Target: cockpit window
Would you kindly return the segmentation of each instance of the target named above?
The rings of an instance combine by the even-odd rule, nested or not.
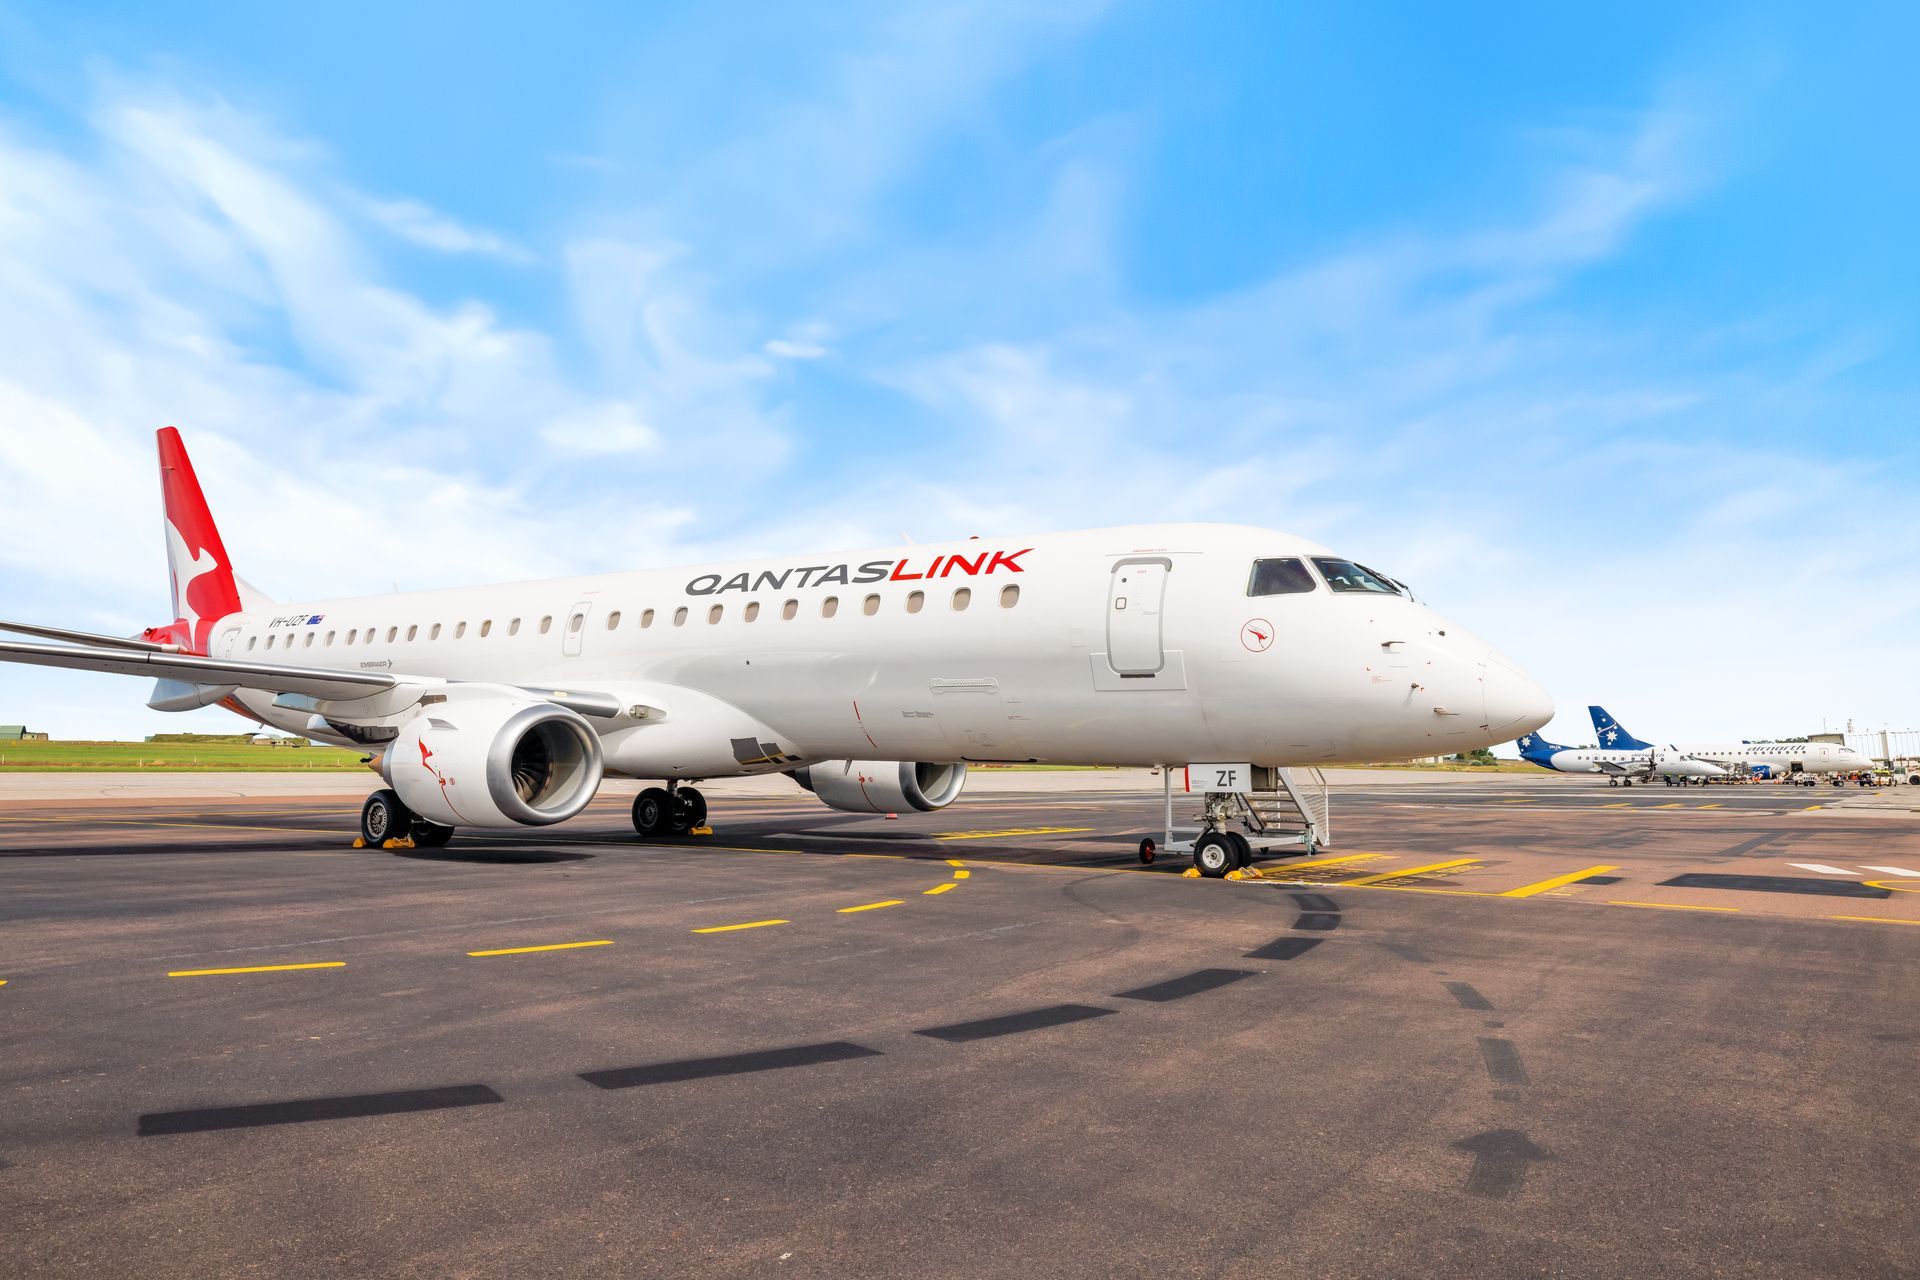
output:
[[[1292,557],[1255,560],[1247,593],[1251,597],[1268,596],[1309,592],[1315,589],[1315,580],[1302,560]]]
[[[1328,557],[1315,557],[1314,562],[1334,592],[1370,592],[1400,595],[1402,591],[1388,578],[1351,561]]]

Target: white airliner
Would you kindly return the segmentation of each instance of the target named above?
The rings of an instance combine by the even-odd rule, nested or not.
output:
[[[1842,774],[1874,768],[1874,761],[1867,755],[1844,745],[1820,742],[1744,742],[1678,746],[1672,749],[1696,759],[1713,763],[1732,773],[1760,776]],[[1589,712],[1600,744],[1625,749],[1645,749],[1648,745],[1627,732],[1603,707],[1590,705]]]
[[[1508,740],[1549,720],[1553,706],[1541,688],[1485,643],[1414,600],[1390,579],[1288,534],[1226,524],[1135,526],[371,597],[273,602],[235,576],[177,431],[164,428],[158,439],[176,620],[130,640],[8,622],[0,628],[55,643],[0,641],[0,660],[157,678],[149,706],[180,711],[214,704],[317,742],[366,748],[386,785],[362,807],[362,838],[443,844],[457,826],[505,828],[554,824],[580,813],[608,774],[666,782],[637,796],[632,817],[641,835],[682,834],[704,821],[706,804],[688,780],[785,771],[831,808],[858,813],[940,809],[959,795],[971,761],[1171,766],[1216,759],[1279,766],[1448,754]]]
[[[1546,741],[1535,731],[1517,741],[1523,760],[1557,772],[1605,774],[1609,786],[1632,786],[1635,781],[1648,782],[1657,776],[1672,783],[1725,775],[1725,770],[1717,764],[1697,758],[1674,747],[1655,747],[1649,744],[1617,748],[1566,747]]]

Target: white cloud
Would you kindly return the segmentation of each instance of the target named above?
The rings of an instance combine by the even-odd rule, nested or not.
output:
[[[430,249],[449,254],[471,254],[496,258],[513,263],[527,263],[533,258],[525,248],[498,234],[469,227],[414,200],[365,200],[362,206],[374,220],[401,238]]]
[[[781,358],[797,360],[817,360],[833,354],[830,349],[820,344],[786,339],[772,339],[763,344],[763,349],[769,354]]]

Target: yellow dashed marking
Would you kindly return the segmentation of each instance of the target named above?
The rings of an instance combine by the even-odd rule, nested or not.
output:
[[[465,953],[471,957],[483,957],[524,954],[613,945],[612,939],[585,941],[472,951]]]
[[[1678,809],[1684,807],[1680,802],[1672,802],[1670,803],[1665,803],[1652,806],[1652,808],[1659,809]]]
[[[964,867],[964,861],[957,859],[946,859],[947,865],[954,867]]]
[[[903,900],[886,900],[877,902],[853,906],[837,909],[839,914],[862,912],[889,907],[902,904]]]
[[[1302,870],[1311,870],[1343,863],[1378,860],[1386,855],[1375,853],[1361,853],[1309,859],[1285,864],[1280,867],[1261,869],[1261,879],[1291,879],[1292,873]]]
[[[1631,802],[1617,802],[1600,806],[1605,809],[1616,809],[1629,808],[1633,807]]]
[[[1723,808],[1722,804],[1716,802],[1700,805],[1695,807],[1704,810],[1713,810]]]
[[[711,934],[787,924],[791,922],[783,919],[771,919],[758,921],[692,929],[694,934]]]
[[[927,895],[935,895],[947,892],[957,887],[957,883],[949,881],[938,885],[922,892]]]
[[[1672,910],[1723,912],[1736,912],[1740,909],[1731,907],[1646,902],[1623,900],[1610,900],[1609,904],[1633,907]]]
[[[194,970],[168,972],[167,977],[184,977],[207,976],[336,968],[345,967],[345,962],[312,962],[307,963]]]
[[[1867,917],[1844,915],[1829,916],[1828,919],[1920,926],[1920,920],[1916,920],[1882,917]]]
[[[1589,876],[1603,874],[1615,870],[1615,866],[1603,865],[1585,869],[1506,891],[1497,896],[1513,898],[1523,898],[1532,896],[1572,884]]]
[[[1380,873],[1341,883],[1350,886],[1366,886],[1390,880],[1412,877],[1473,864],[1480,860],[1472,858],[1464,858],[1417,867]]]
[[[970,871],[965,869],[961,869],[953,872],[953,880],[964,880],[970,878]]]

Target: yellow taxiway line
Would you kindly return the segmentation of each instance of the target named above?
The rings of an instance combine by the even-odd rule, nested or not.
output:
[[[465,954],[471,957],[485,957],[524,954],[613,945],[613,940],[594,940],[496,949],[470,951]]]
[[[1869,917],[1846,915],[1835,915],[1826,918],[1837,920],[1907,925],[1920,925],[1920,920],[1903,919],[1886,917]]]
[[[1590,876],[1603,874],[1618,869],[1614,866],[1603,865],[1588,868],[1503,892],[1497,896],[1512,898],[1522,898],[1529,897],[1571,884]]]
[[[766,920],[700,928],[690,931],[696,934],[711,934],[788,924],[790,921],[782,919],[770,919]]]
[[[951,881],[940,884],[922,892],[926,895],[935,895],[947,892],[957,887],[956,882]]]
[[[843,914],[861,912],[901,905],[904,900],[895,899],[852,906],[837,909],[837,912]]]
[[[1646,902],[1623,900],[1609,900],[1609,905],[1618,905],[1643,908],[1671,910],[1720,912],[1737,913],[1739,908],[1716,906]]]
[[[1481,860],[1473,858],[1464,858],[1417,867],[1380,873],[1340,883],[1340,887],[1367,886],[1385,881],[1410,877],[1465,866],[1476,863]]]
[[[239,974],[337,968],[345,967],[345,962],[336,961],[243,967],[172,971],[166,975],[171,978]]]

